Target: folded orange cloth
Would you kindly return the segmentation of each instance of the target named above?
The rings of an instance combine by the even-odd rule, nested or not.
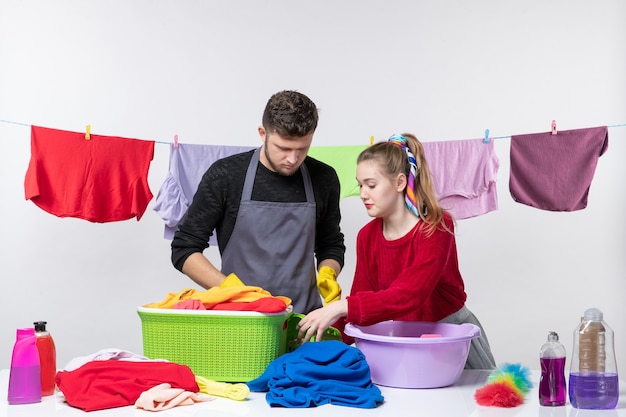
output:
[[[141,393],[135,403],[135,407],[150,411],[159,411],[169,409],[181,405],[191,405],[197,402],[204,402],[213,400],[215,398],[202,394],[198,394],[178,388],[172,388],[170,384],[166,383],[162,383],[147,390]]]
[[[273,297],[281,300],[285,302],[286,307],[291,306],[291,299],[284,296],[275,296],[260,287],[243,285],[243,286],[214,287],[203,291],[187,288],[177,293],[169,293],[165,299],[159,302],[144,305],[145,308],[173,308],[176,304],[186,300],[198,300],[202,302],[206,309],[210,310],[215,306],[222,303],[241,302],[252,302],[267,297]]]

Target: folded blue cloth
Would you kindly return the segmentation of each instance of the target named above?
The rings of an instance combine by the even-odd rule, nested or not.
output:
[[[272,361],[261,376],[247,383],[252,392],[267,392],[266,400],[270,406],[281,406],[293,408],[303,408],[328,404],[361,408],[374,408],[384,400],[379,388],[371,382],[370,369],[362,352],[356,348],[339,341],[307,342],[292,352],[283,355]]]

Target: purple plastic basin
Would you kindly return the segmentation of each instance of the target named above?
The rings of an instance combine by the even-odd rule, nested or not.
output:
[[[369,326],[346,325],[344,333],[355,338],[355,346],[364,353],[370,369],[372,382],[381,385],[400,388],[435,388],[453,385],[461,375],[469,352],[471,339],[480,337],[480,328],[472,324],[459,324],[401,321],[386,321]]]

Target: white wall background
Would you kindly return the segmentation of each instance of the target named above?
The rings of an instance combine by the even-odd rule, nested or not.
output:
[[[175,0],[0,0],[0,119],[16,123],[0,122],[0,368],[9,367],[16,328],[30,326],[34,320],[47,320],[57,343],[59,367],[72,359],[110,346],[142,353],[141,324],[135,307],[194,284],[171,266],[169,241],[163,240],[163,224],[150,205],[143,220],[101,224],[49,215],[24,198],[23,182],[30,155],[29,124],[79,132],[91,123],[92,133],[158,141],[150,172],[150,185],[155,196],[167,173],[169,145],[176,133],[184,143],[258,145],[257,129],[265,102],[274,91],[294,88],[310,96],[322,110],[314,145],[365,144],[371,135],[381,140],[395,132],[412,131],[425,141],[479,138],[488,127],[493,137],[547,131],[553,118],[561,130],[626,123],[626,3],[621,0],[431,1],[320,0],[313,2],[286,0],[255,1]],[[573,329],[586,307],[599,307],[615,331],[619,367],[626,372],[626,127],[609,128],[609,149],[599,162],[585,210],[569,213],[547,212],[514,203],[508,191],[510,139],[495,139],[501,165],[498,177],[499,211],[458,222],[458,249],[470,307],[485,324],[497,361],[520,362],[537,370],[538,352],[549,330],[556,330],[571,354]],[[355,233],[369,219],[357,197],[342,201],[347,250],[346,266],[340,278],[347,294],[353,274]],[[215,248],[206,253],[219,263]]]

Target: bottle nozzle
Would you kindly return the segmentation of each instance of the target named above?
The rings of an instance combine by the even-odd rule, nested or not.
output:
[[[36,332],[45,332],[47,323],[46,321],[38,321],[33,323],[34,324],[34,328]]]

